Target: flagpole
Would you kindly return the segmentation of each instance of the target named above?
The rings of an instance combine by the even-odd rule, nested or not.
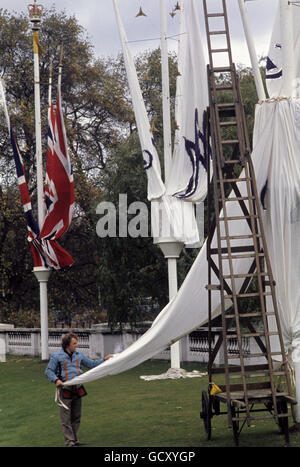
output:
[[[282,97],[292,97],[293,91],[293,83],[295,76],[295,72],[294,65],[295,61],[294,52],[294,44],[293,21],[292,11],[293,5],[289,0],[280,0],[280,18],[281,36],[282,54],[283,60],[283,73],[282,78],[283,82],[281,94]]]
[[[167,37],[167,28],[166,9],[165,0],[160,0],[161,12],[161,63],[162,85],[162,93],[163,115],[163,128],[164,150],[164,160],[165,182],[166,185],[168,181],[170,176],[172,158],[171,128],[170,109],[170,96],[169,73],[168,60]]]
[[[40,24],[43,10],[42,6],[37,4],[37,0],[34,0],[34,4],[28,7],[30,19],[32,24],[34,51],[34,89],[35,111],[35,126],[36,148],[37,191],[38,217],[39,230],[41,231],[45,218],[43,196],[44,198],[43,183],[43,172],[42,149],[41,115],[40,94],[39,52],[39,45],[38,32],[40,28]],[[48,311],[47,288],[47,283],[51,272],[47,267],[34,267],[33,271],[39,283],[40,291],[40,314],[41,336],[41,360],[49,360],[48,337]]]
[[[251,33],[248,20],[245,4],[245,0],[239,0],[239,6],[243,24],[245,34],[249,52],[255,83],[259,101],[265,100],[266,96],[260,71],[254,42]]]
[[[49,67],[49,74],[48,91],[48,120],[50,116],[51,103],[52,99],[52,80],[53,62],[52,57],[50,58]]]
[[[161,62],[162,84],[163,123],[164,155],[164,163],[165,183],[166,187],[170,177],[172,160],[171,126],[170,109],[170,96],[169,73],[168,59],[167,36],[167,26],[166,7],[165,0],[160,0],[161,26]],[[156,242],[161,249],[168,264],[168,274],[169,302],[173,299],[177,293],[178,289],[177,272],[177,262],[183,247],[183,243],[173,238],[159,238]],[[170,346],[171,358],[171,368],[180,369],[180,340]]]

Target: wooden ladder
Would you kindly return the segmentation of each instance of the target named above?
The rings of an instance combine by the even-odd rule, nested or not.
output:
[[[251,410],[257,391],[261,391],[261,396],[267,393],[273,407],[272,417],[280,424],[279,419],[291,415],[278,410],[278,398],[285,397],[292,400],[288,368],[286,360],[278,315],[274,283],[264,232],[255,175],[250,155],[250,148],[245,116],[240,90],[238,77],[232,58],[226,5],[226,1],[222,0],[222,12],[208,12],[208,0],[203,0],[209,57],[208,75],[209,95],[209,131],[211,139],[213,175],[213,191],[215,218],[213,222],[209,222],[210,233],[207,243],[207,255],[209,270],[207,287],[209,296],[209,323],[211,319],[211,294],[218,290],[221,300],[222,333],[211,355],[209,365],[210,383],[214,373],[222,371],[212,367],[213,360],[223,344],[225,384],[222,388],[228,407],[228,425],[242,419],[231,409],[239,394],[239,405],[243,407],[243,419],[249,426],[254,418],[270,418],[270,414],[258,417],[253,417]],[[261,351],[252,354],[245,353],[244,346],[245,339],[255,339]],[[255,297],[258,303],[255,311],[240,312],[242,301]],[[248,223],[247,235],[238,235],[232,233],[233,222]],[[232,355],[228,349],[233,337],[237,340],[238,354]],[[264,364],[246,365],[245,359],[263,357]],[[272,352],[270,336],[277,336],[279,343],[279,350]],[[233,202],[239,203],[240,211],[239,215],[229,213]],[[270,331],[268,321],[270,315],[274,315],[277,329]],[[276,377],[281,377],[284,381],[285,390],[279,390],[276,386]],[[273,357],[280,357],[283,363],[280,370],[275,368]],[[261,324],[259,331],[255,329],[252,318],[260,316]],[[248,286],[254,279],[257,284],[257,291],[248,293]],[[216,274],[219,280],[217,284],[211,284],[212,270]],[[266,299],[268,295],[272,302],[272,311],[267,310]],[[215,231],[217,238],[217,247],[212,247],[212,239]],[[237,271],[237,263],[245,262],[245,269]],[[240,360],[238,366],[231,366],[232,358]],[[241,384],[232,384],[233,378],[240,378]],[[228,327],[233,325],[236,331],[233,336]],[[231,310],[227,311],[229,298],[232,303]],[[222,58],[223,67],[215,63]],[[256,378],[255,382],[251,381],[252,376]],[[207,202],[210,206],[210,195]]]

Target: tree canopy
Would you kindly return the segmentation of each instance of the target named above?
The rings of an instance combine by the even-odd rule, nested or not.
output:
[[[45,53],[40,58],[41,101],[44,162],[46,153],[49,65],[53,59],[53,97],[55,99],[60,47],[63,46],[62,98],[70,155],[73,166],[76,206],[74,219],[68,232],[64,235],[61,244],[75,258],[75,264],[68,270],[52,272],[48,288],[50,322],[80,317],[86,321],[99,320],[104,311],[111,326],[148,317],[144,310],[161,309],[168,301],[167,266],[162,254],[151,238],[121,236],[100,238],[95,230],[99,219],[96,209],[100,202],[112,202],[116,208],[116,223],[118,227],[120,194],[126,194],[128,205],[137,201],[147,202],[146,192],[147,182],[122,58],[96,58],[91,44],[84,30],[75,18],[53,8],[44,11],[39,38]],[[0,272],[1,282],[0,305],[0,321],[29,326],[39,325],[39,301],[38,284],[32,272],[33,262],[27,239],[26,227],[16,180],[14,163],[4,115],[0,113]],[[8,107],[24,162],[28,185],[34,208],[36,205],[36,183],[32,30],[27,16],[11,14],[0,9],[0,74],[5,81]],[[162,127],[160,50],[143,53],[137,57],[136,64],[148,113],[157,130],[155,136],[158,153],[162,155]],[[256,100],[255,88],[250,70],[240,69],[242,89],[245,98],[250,132],[253,125],[253,113]],[[193,250],[184,250],[178,263],[180,285],[197,253]],[[171,103],[174,104],[177,69],[175,54],[169,56],[171,94]]]

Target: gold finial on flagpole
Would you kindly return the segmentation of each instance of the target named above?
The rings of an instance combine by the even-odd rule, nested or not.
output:
[[[30,15],[30,20],[33,24],[32,29],[35,30],[39,30],[41,20],[43,11],[43,6],[38,4],[37,5],[37,0],[34,0],[34,4],[30,4],[28,7],[29,17]]]
[[[137,13],[136,17],[143,16],[147,16],[143,11],[141,5],[138,13]]]

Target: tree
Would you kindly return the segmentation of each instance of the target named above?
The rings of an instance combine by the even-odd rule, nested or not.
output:
[[[69,319],[104,309],[107,313],[112,326],[128,321],[133,322],[144,317],[140,303],[144,302],[158,304],[160,310],[168,301],[167,266],[163,255],[150,236],[146,238],[116,237],[99,238],[95,229],[100,217],[96,213],[96,206],[103,201],[110,201],[118,208],[119,194],[126,194],[128,205],[137,201],[146,202],[151,213],[146,193],[147,182],[122,58],[95,59],[92,46],[75,18],[52,8],[44,12],[40,35],[40,41],[45,51],[40,60],[42,123],[44,137],[44,161],[46,150],[49,62],[53,57],[53,83],[57,83],[59,51],[62,44],[64,52],[62,88],[63,108],[75,183],[76,203],[75,215],[69,230],[62,239],[61,244],[75,258],[75,263],[68,271],[53,271],[49,281],[49,302],[50,316],[57,318],[60,311]],[[38,309],[38,284],[32,273],[32,261],[21,204],[16,183],[15,170],[5,119],[1,113],[0,120],[0,175],[1,179],[0,232],[0,270],[1,280],[0,303],[0,320],[11,320],[16,324],[22,324],[21,310],[27,311],[26,322],[38,325],[38,313],[30,321],[28,313]],[[22,153],[33,206],[36,207],[36,184],[34,122],[34,106],[32,34],[29,21],[23,14],[16,16],[0,9],[0,73],[5,80],[9,112]],[[136,62],[147,110],[157,130],[154,135],[159,154],[162,161],[163,147],[160,52],[155,50],[138,55]],[[250,116],[247,124],[252,125],[255,98],[253,79],[248,71],[240,70],[242,94],[246,96],[246,110]],[[178,263],[179,281],[180,286],[198,251],[184,250]],[[175,86],[177,74],[176,56],[169,56],[172,114],[172,128],[175,128],[174,113]],[[53,98],[57,94],[53,86]]]
[[[94,200],[99,194],[99,172],[104,166],[108,151],[112,149],[120,138],[120,134],[131,119],[132,115],[122,82],[118,79],[119,71],[111,60],[95,60],[91,46],[76,19],[57,12],[53,8],[44,12],[40,36],[40,40],[45,52],[40,59],[41,103],[44,140],[44,161],[46,150],[49,62],[53,57],[53,83],[57,82],[59,51],[62,44],[64,51],[62,90],[66,126],[75,182],[76,200],[75,216],[70,231],[62,238],[62,245],[75,257],[75,264],[70,270],[52,273],[49,283],[49,310],[66,307],[71,311],[81,306],[88,308],[99,306],[97,289],[98,273],[98,264],[95,258],[94,227],[91,223],[90,213],[94,206]],[[16,183],[14,163],[4,115],[0,114],[0,172],[1,180],[0,235],[3,240],[1,254],[2,297],[0,297],[0,308],[3,319],[13,310],[24,308],[38,308],[37,283],[31,272],[33,264],[27,238],[26,228]],[[33,207],[36,208],[36,192],[34,115],[33,61],[32,34],[29,21],[24,15],[14,16],[0,9],[0,70],[6,84],[6,94],[10,115],[21,151]]]

